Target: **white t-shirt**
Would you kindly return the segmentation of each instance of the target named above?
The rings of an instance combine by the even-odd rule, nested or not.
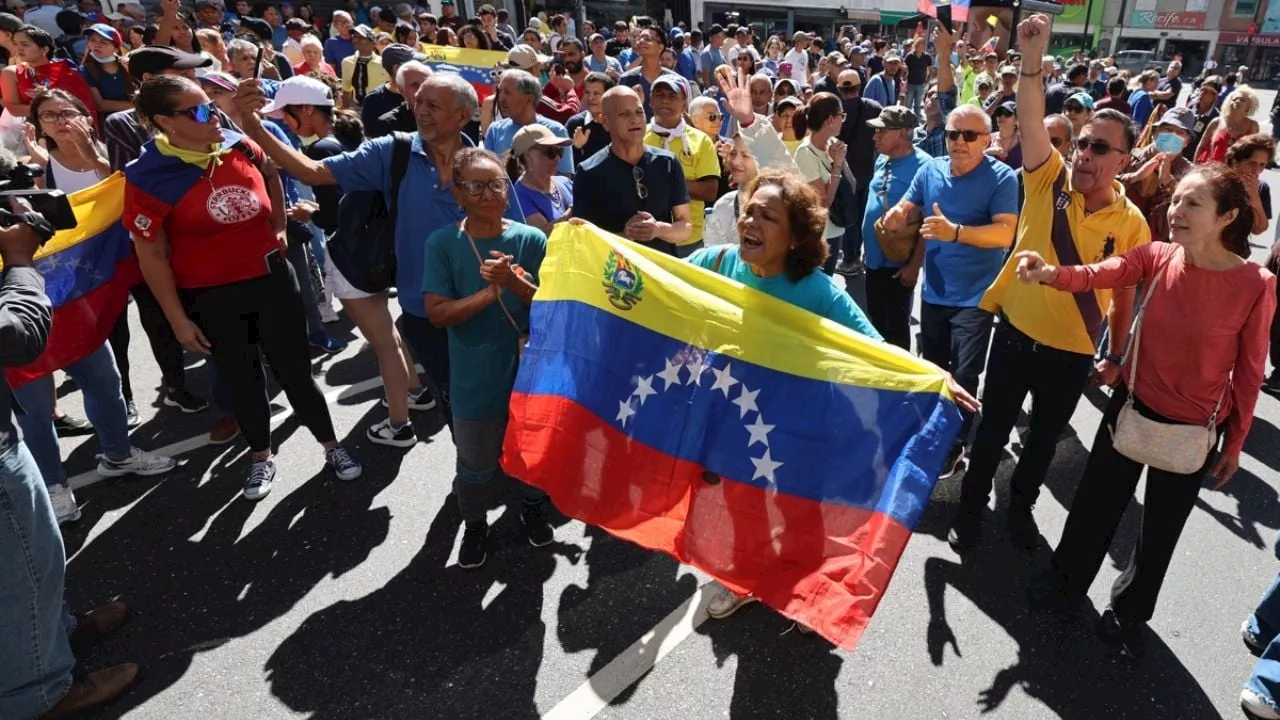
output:
[[[56,15],[64,9],[61,5],[42,5],[26,12],[23,18],[23,22],[39,27],[49,33],[52,38],[56,39],[64,34],[58,26],[56,20]]]
[[[818,150],[811,142],[811,137],[807,136],[796,149],[795,160],[802,178],[809,183],[820,179],[824,184],[830,181],[832,170],[832,163],[829,155],[824,151]],[[844,229],[834,224],[828,218],[823,235],[824,239],[843,236]]]
[[[791,71],[790,78],[802,87],[809,84],[808,59],[809,57],[807,52],[798,50],[793,47],[783,58],[783,63],[791,63]]]

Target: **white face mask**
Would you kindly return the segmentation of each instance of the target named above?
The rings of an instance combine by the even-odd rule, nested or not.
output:
[[[107,56],[103,56],[91,55],[94,60],[102,64],[115,63],[118,59],[118,55],[112,54]]]

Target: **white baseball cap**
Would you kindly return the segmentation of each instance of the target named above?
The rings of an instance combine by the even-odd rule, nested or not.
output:
[[[261,110],[262,114],[275,118],[282,117],[284,108],[291,105],[312,106],[334,106],[334,101],[327,85],[321,81],[307,76],[294,76],[282,82],[279,87],[275,98]]]

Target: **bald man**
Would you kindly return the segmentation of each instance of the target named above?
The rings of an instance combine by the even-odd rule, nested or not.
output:
[[[575,180],[574,215],[606,230],[674,256],[677,246],[688,242],[692,231],[689,193],[680,161],[671,152],[644,145],[644,138],[648,123],[640,95],[632,88],[620,86],[611,89],[604,94],[599,122],[609,131],[611,140],[608,150],[588,158],[578,170]]]
[[[751,77],[748,87],[754,112],[758,115],[770,117],[772,112],[773,81],[768,75],[756,74]]]

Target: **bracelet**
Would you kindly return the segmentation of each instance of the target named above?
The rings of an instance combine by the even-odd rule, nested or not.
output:
[[[954,242],[960,242],[960,238],[961,230],[965,227],[961,224],[957,224],[956,229]]]
[[[1108,353],[1102,358],[1106,361],[1114,363],[1118,365],[1122,364],[1123,360],[1122,356],[1118,355],[1114,353]]]
[[[1034,72],[1030,73],[1020,70],[1019,72],[1020,76],[1030,78],[1040,77],[1042,74],[1042,70],[1038,70]]]

